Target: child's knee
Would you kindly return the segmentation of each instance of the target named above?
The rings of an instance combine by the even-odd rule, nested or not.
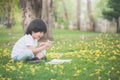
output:
[[[46,50],[42,50],[41,53],[44,55],[46,55]]]

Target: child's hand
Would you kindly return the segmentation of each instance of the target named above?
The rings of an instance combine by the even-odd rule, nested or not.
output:
[[[48,40],[46,43],[48,46],[49,48],[52,44],[52,41]]]
[[[38,45],[41,46],[45,45],[45,42],[42,42]]]
[[[48,41],[46,42],[39,43],[41,44],[38,46],[43,47],[45,48],[45,49],[50,47],[52,44],[52,42],[50,41]]]

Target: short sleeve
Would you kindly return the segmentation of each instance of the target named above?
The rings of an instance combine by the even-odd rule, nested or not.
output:
[[[31,35],[27,35],[29,36],[26,36],[25,41],[25,45],[28,46],[37,46],[37,41],[34,39],[33,39]]]

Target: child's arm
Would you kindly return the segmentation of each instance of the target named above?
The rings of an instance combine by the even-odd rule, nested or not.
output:
[[[52,44],[52,41],[48,40],[46,41],[48,42],[42,42],[38,45],[41,46],[42,46],[46,43],[49,44],[49,48]]]
[[[42,43],[39,47],[29,46],[27,47],[35,54],[47,48],[51,45],[49,42],[44,42],[46,43]]]

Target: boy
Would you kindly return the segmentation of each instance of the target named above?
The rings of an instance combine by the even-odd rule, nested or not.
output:
[[[46,51],[47,48],[50,47],[51,43],[50,41],[46,42],[42,42],[37,48],[37,44],[38,40],[42,38],[47,31],[47,28],[45,23],[40,19],[36,19],[32,21],[29,25],[27,29],[26,34],[17,41],[14,46],[12,52],[11,57],[16,61],[25,60],[36,61],[40,60],[45,57]]]

